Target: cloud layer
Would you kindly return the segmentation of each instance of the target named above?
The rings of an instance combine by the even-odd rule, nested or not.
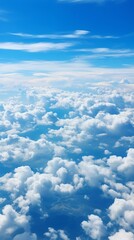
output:
[[[9,97],[6,101],[1,99],[0,110],[1,121],[0,122],[0,159],[1,169],[0,186],[1,194],[0,203],[1,211],[0,238],[11,239],[17,240],[26,239],[36,240],[41,239],[60,239],[64,240],[75,239],[80,240],[87,239],[107,239],[111,240],[121,238],[133,240],[133,228],[134,206],[133,201],[134,197],[133,192],[134,151],[133,146],[134,141],[133,134],[134,123],[133,112],[133,91],[121,88],[104,87],[106,88],[91,87],[86,90],[81,87],[81,91],[68,91],[52,88],[37,88],[22,90],[16,90],[16,97]],[[72,229],[72,224],[75,225]]]

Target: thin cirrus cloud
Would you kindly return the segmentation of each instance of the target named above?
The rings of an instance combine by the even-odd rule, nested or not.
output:
[[[34,35],[36,34],[22,33],[10,33],[10,35],[21,37],[28,38],[34,38],[43,39],[41,38],[46,39],[44,38],[51,39],[66,39],[64,38],[70,39],[68,38],[73,39],[74,37],[74,39],[86,36],[87,35],[91,32],[90,31],[84,30],[75,30],[74,32],[67,34],[38,34]]]
[[[106,35],[105,36],[101,35],[91,35],[90,38],[95,39],[116,39],[120,38],[120,36]]]
[[[75,30],[74,32],[67,34],[32,34],[19,32],[13,33],[8,33],[13,36],[25,38],[38,39],[77,39],[82,38],[97,39],[99,40],[104,39],[117,39],[121,38],[121,36],[105,35],[100,35],[98,34],[92,35],[90,31],[86,30]]]
[[[74,45],[71,43],[56,43],[46,42],[32,43],[28,44],[24,43],[8,42],[2,42],[4,43],[0,43],[0,49],[3,50],[15,50],[29,52],[41,52],[46,51],[59,50],[63,50],[68,48]]]
[[[121,57],[133,57],[134,55],[134,51],[131,49],[118,49],[102,48],[92,48],[90,49],[87,48],[83,49],[79,49],[75,51],[85,52],[87,53],[88,51],[89,55],[88,56],[84,56],[84,58],[97,58],[100,57],[98,58],[102,57],[100,58],[109,57],[113,57],[111,58],[116,57],[114,58]]]

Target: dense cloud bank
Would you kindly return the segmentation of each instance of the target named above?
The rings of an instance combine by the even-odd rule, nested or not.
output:
[[[126,240],[130,240],[134,239],[134,179],[133,175],[134,171],[134,136],[133,93],[128,89],[119,89],[105,88],[103,89],[95,88],[78,91],[66,91],[51,88],[43,89],[20,90],[16,91],[16,95],[5,100],[1,100],[0,107],[0,164],[1,168],[0,175],[0,238],[6,240],[44,240],[49,239],[76,240],[95,239],[114,240],[119,239]]]

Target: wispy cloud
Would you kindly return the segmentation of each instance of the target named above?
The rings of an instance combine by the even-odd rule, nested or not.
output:
[[[37,34],[21,33],[11,33],[9,34],[17,37],[27,38],[36,39],[77,39],[81,38],[85,37],[83,38],[96,39],[116,39],[121,38],[121,36],[105,35],[92,35],[91,36],[90,31],[84,30],[77,30],[72,33],[66,34]]]
[[[14,50],[30,52],[41,52],[46,51],[59,50],[63,50],[68,48],[74,45],[71,43],[56,43],[46,42],[32,43],[28,44],[24,43],[10,42],[2,42],[4,43],[0,43],[0,49],[3,50]]]
[[[90,31],[84,30],[75,30],[74,32],[67,34],[38,34],[34,35],[36,34],[22,33],[10,33],[10,35],[18,36],[19,37],[30,38],[45,39],[66,39],[64,38],[69,39],[73,39],[74,37],[74,39],[82,37],[87,35],[91,32]]]
[[[117,39],[122,37],[120,36],[106,35],[93,35],[89,36],[89,38],[96,39]]]
[[[115,81],[117,85],[117,83],[121,81],[121,79],[127,79],[131,82],[133,82],[134,70],[134,66],[128,66],[119,68],[109,67],[97,67],[90,64],[88,60],[81,59],[77,60],[73,59],[68,61],[25,61],[14,63],[0,63],[0,84],[4,84],[9,86],[13,85],[22,86],[30,86],[31,84],[34,86],[51,85],[56,84],[57,87],[61,82],[66,85],[77,84],[78,85],[83,83],[92,85],[97,85],[96,81],[98,81],[100,85],[106,84],[110,84]],[[133,84],[130,84],[131,89]]]
[[[84,53],[85,51],[86,55],[88,52],[88,55],[84,56],[84,58],[97,58],[112,57],[133,57],[134,55],[134,50],[132,49],[118,49],[102,48],[95,48],[87,49],[89,48],[85,48],[81,49],[78,49],[74,51],[79,51]]]
[[[21,33],[22,32],[18,33],[8,33],[11,35],[24,38],[37,39],[77,39],[81,38],[98,39],[117,39],[121,38],[121,36],[105,35],[92,35],[90,31],[86,30],[77,30],[72,33],[66,34],[37,34]]]

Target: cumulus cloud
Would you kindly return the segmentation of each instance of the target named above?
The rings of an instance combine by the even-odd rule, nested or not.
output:
[[[37,238],[36,234],[32,234],[28,232],[24,232],[26,233],[19,234],[14,237],[13,240],[25,240],[23,239],[28,240],[37,240]]]
[[[7,191],[11,192],[11,195],[12,193],[14,198],[17,194],[23,193],[25,187],[26,181],[27,179],[33,175],[33,173],[30,167],[28,166],[22,166],[18,168],[17,167],[14,171],[14,174],[10,173],[8,173],[2,177],[0,178],[1,186],[0,188]]]
[[[132,194],[128,196],[128,199],[123,199],[115,198],[114,203],[109,207],[109,211],[110,217],[112,221],[116,221],[119,225],[123,227],[127,230],[129,230],[133,229],[133,225],[134,225],[133,221],[134,213],[134,195]]]
[[[120,229],[119,232],[117,232],[113,235],[109,237],[109,240],[120,240],[118,239],[125,240],[133,240],[134,238],[134,234],[131,232],[127,232],[123,229]]]
[[[108,159],[108,163],[113,170],[116,170],[123,174],[124,174],[129,178],[131,178],[132,174],[133,176],[134,168],[134,160],[133,162],[134,154],[134,149],[132,148],[128,150],[127,156],[123,158],[121,157],[116,156],[112,156]]]
[[[0,213],[0,234],[1,238],[9,239],[13,238],[11,237],[14,232],[19,229],[26,230],[29,226],[29,218],[25,215],[21,214],[17,212],[13,209],[12,205],[7,205],[3,208],[2,213],[1,215]]]
[[[133,126],[133,91],[127,90],[106,88],[104,89],[87,85],[89,90],[85,91],[82,87],[80,92],[75,89],[72,91],[50,88],[43,88],[19,89],[15,96],[6,101],[1,100],[0,105],[0,161],[2,172],[0,172],[0,185],[1,195],[0,202],[2,223],[0,235],[2,239],[5,230],[5,239],[10,239],[11,232],[11,239],[21,239],[25,238],[34,240],[39,238],[44,239],[83,239],[87,238],[98,239],[102,239],[106,237],[113,238],[121,234],[119,229],[124,229],[124,235],[133,236],[133,220],[134,216],[133,195],[134,191],[133,176],[133,138],[132,134]],[[89,211],[88,221],[84,219]],[[20,219],[24,220],[20,224]],[[40,225],[40,234],[38,230]]]
[[[62,240],[69,240],[68,236],[67,236],[63,230],[56,230],[50,227],[49,226],[48,232],[44,233],[44,236],[48,239],[53,240],[57,240],[55,239],[59,240],[57,239]]]
[[[1,140],[1,148],[0,146],[1,152],[0,156],[1,158],[1,162],[6,161],[14,161],[12,162],[21,161],[29,161],[35,159],[35,158],[40,160],[42,158],[51,158],[52,154],[54,150],[54,146],[50,143],[48,142],[44,139],[40,139],[36,141],[32,140],[22,137],[20,137],[16,135],[12,135],[12,137],[8,137],[7,139]]]
[[[93,157],[83,157],[83,162],[82,160],[79,164],[79,168],[80,174],[84,176],[86,181],[87,181],[90,186],[97,186],[101,184],[101,183],[105,181],[103,180],[107,177],[108,179],[109,177],[111,174],[111,173],[110,169],[107,168],[102,166],[99,164],[95,164],[93,159],[91,158]],[[111,177],[112,179],[112,176]]]
[[[102,238],[105,234],[105,227],[101,218],[96,215],[91,214],[91,215],[88,216],[88,221],[83,221],[81,224],[81,225],[87,236],[93,238],[91,239],[95,239],[99,240],[102,239]]]

